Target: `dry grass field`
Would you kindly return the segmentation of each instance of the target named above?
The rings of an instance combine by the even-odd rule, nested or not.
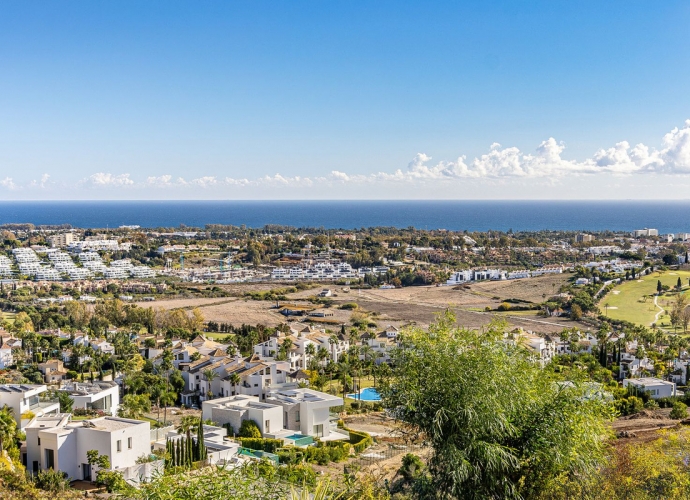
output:
[[[506,299],[514,299],[538,302],[558,291],[559,287],[567,281],[569,274],[544,276],[532,279],[477,283],[466,287],[431,286],[427,287],[411,287],[389,290],[375,289],[346,291],[346,287],[328,284],[288,295],[288,300],[293,304],[312,305],[307,300],[324,288],[331,288],[333,305],[328,310],[334,314],[328,319],[349,324],[352,312],[338,307],[346,303],[356,303],[360,312],[370,313],[374,322],[380,327],[390,325],[398,327],[412,324],[424,327],[434,321],[437,315],[447,309],[451,309],[456,315],[459,325],[472,328],[484,327],[496,314],[483,312],[485,307],[495,308]],[[206,319],[235,325],[260,323],[272,327],[284,322],[285,318],[272,308],[274,302],[250,300],[241,296],[246,292],[281,288],[289,285],[277,283],[227,285],[229,291],[238,296],[226,298],[183,298],[139,303],[140,306],[167,309],[199,307]],[[577,324],[564,319],[556,318],[541,318],[531,312],[498,313],[512,325],[539,332],[557,332]],[[291,318],[299,322],[305,318]]]

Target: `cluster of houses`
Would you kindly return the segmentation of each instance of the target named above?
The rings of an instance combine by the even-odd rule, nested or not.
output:
[[[309,344],[325,350],[336,359],[350,346],[346,340],[316,330],[302,329],[276,335],[265,343],[258,344],[253,354],[247,357],[228,351],[226,345],[199,336],[189,341],[173,339],[173,364],[180,369],[186,383],[181,396],[183,404],[202,407],[203,420],[211,419],[215,425],[204,425],[204,437],[210,464],[237,464],[260,457],[261,453],[245,450],[227,436],[238,431],[244,420],[254,420],[264,437],[283,440],[286,445],[307,446],[319,440],[349,439],[337,427],[338,417],[333,408],[343,406],[343,398],[307,388],[302,382],[307,378],[303,370],[315,354]],[[0,407],[7,405],[12,409],[20,429],[26,433],[26,444],[22,449],[22,461],[31,473],[51,468],[63,471],[72,479],[89,480],[95,478],[94,466],[88,462],[87,451],[94,450],[109,457],[112,469],[121,472],[125,480],[133,484],[150,478],[161,471],[164,462],[151,455],[153,450],[165,450],[167,439],[180,439],[174,428],[152,430],[148,422],[118,417],[120,388],[117,381],[98,381],[91,383],[68,381],[64,363],[72,353],[67,349],[62,360],[49,360],[38,365],[47,383],[68,394],[73,401],[73,411],[79,408],[95,411],[99,417],[78,420],[71,414],[61,413],[59,401],[46,385],[12,384],[0,385]],[[159,363],[165,338],[142,334],[136,340],[142,355]],[[101,339],[90,339],[85,333],[69,334],[73,344],[89,345],[98,350],[112,353],[112,345]],[[295,341],[287,350],[288,360],[276,361],[276,355],[288,338]],[[2,351],[18,348],[8,336]],[[56,330],[55,335],[66,335]]]
[[[37,281],[87,280],[97,276],[107,279],[152,278],[156,276],[156,272],[150,267],[132,264],[129,259],[115,260],[106,265],[99,254],[92,249],[87,249],[76,254],[79,265],[75,262],[70,254],[55,248],[43,248],[39,251],[47,256],[47,261],[41,258],[33,248],[20,247],[11,250],[16,263],[16,272],[10,259],[5,256],[0,257],[0,277],[27,276]]]
[[[638,346],[636,341],[625,341],[623,336],[619,337],[615,336],[608,340],[613,343],[621,343],[626,349],[620,353],[618,378],[623,381],[623,387],[631,387],[642,392],[647,392],[653,399],[684,395],[675,387],[679,384],[683,385],[687,383],[688,366],[690,362],[690,357],[686,351],[672,361],[672,369],[667,380],[651,376],[655,374],[655,364],[646,356],[640,359],[636,355]],[[535,357],[541,364],[546,365],[557,355],[580,353],[594,353],[598,345],[598,338],[588,332],[576,332],[576,339],[552,335],[541,336],[522,330],[515,330],[514,339],[534,353]],[[572,341],[577,341],[575,346]]]
[[[341,262],[336,264],[329,262],[305,266],[282,267],[278,267],[273,270],[270,275],[271,279],[280,280],[327,280],[350,279],[358,279],[363,278],[369,274],[384,274],[390,270],[389,266],[362,267],[357,269],[353,268],[350,264]]]
[[[446,283],[448,285],[457,285],[470,282],[490,280],[506,280],[528,278],[540,276],[547,274],[559,274],[564,272],[563,266],[557,265],[549,266],[545,266],[532,270],[525,269],[521,270],[507,271],[499,269],[472,269],[457,271],[453,273]]]

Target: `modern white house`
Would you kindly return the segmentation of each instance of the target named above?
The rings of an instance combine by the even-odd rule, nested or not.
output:
[[[252,420],[256,423],[263,436],[283,430],[283,411],[280,405],[261,402],[257,396],[237,395],[202,402],[202,420],[211,420],[219,424],[230,424],[236,434],[244,420]]]
[[[60,390],[68,393],[73,400],[73,409],[78,408],[93,410],[99,410],[116,417],[119,405],[119,387],[117,383],[106,381],[98,381],[93,383],[71,382]]]
[[[644,378],[635,378],[625,379],[622,386],[627,387],[631,386],[640,391],[640,392],[647,392],[652,399],[682,395],[679,391],[676,390],[676,384],[672,382],[666,381],[657,378],[649,377]]]
[[[333,432],[331,423],[338,420],[331,413],[331,408],[344,405],[343,398],[306,388],[299,388],[274,391],[266,399],[266,403],[278,405],[283,409],[283,428],[290,431],[298,431],[301,435],[317,437],[327,440]],[[342,439],[347,436],[338,434],[336,439]],[[280,437],[280,433],[275,433],[276,437]]]
[[[47,385],[17,384],[4,384],[0,386],[0,408],[6,405],[12,408],[15,419],[22,430],[24,429],[30,420],[22,420],[22,415],[30,411],[35,416],[40,416],[59,412],[59,402],[55,399],[42,399],[41,395],[47,391]]]
[[[76,422],[71,421],[71,414],[57,414],[51,416],[34,418],[26,428],[26,449],[25,462],[28,471],[34,473],[52,468],[64,472],[74,480],[93,480],[97,471],[88,463],[87,452],[95,449],[99,454],[108,456],[111,464],[111,470],[121,471],[125,479],[131,482],[138,482],[139,478],[149,479],[154,470],[163,465],[162,461],[139,465],[135,463],[139,457],[151,455],[150,427],[148,422],[114,417],[104,417]]]
[[[290,389],[271,392],[264,403],[255,396],[239,395],[202,402],[202,419],[209,419],[221,425],[229,424],[236,434],[244,420],[254,420],[264,437],[280,439],[292,439],[310,436],[326,440],[348,439],[347,435],[341,434],[335,430],[337,418],[331,412],[331,407],[343,405],[342,398],[309,389]]]

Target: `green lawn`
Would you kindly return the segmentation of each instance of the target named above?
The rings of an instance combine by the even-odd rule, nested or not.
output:
[[[611,318],[624,320],[646,326],[650,326],[654,322],[656,313],[660,311],[654,304],[653,295],[656,291],[657,281],[672,288],[676,286],[679,276],[684,287],[684,294],[689,295],[688,280],[690,276],[690,271],[666,271],[662,273],[654,272],[639,279],[627,281],[616,287],[598,303],[601,312]],[[669,294],[658,298],[658,304],[665,309],[670,309],[672,305],[673,295]],[[669,315],[661,314],[656,323],[660,326],[669,326]],[[604,305],[608,305],[608,311]]]

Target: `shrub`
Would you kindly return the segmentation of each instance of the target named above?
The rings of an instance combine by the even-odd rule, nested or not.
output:
[[[262,438],[261,432],[257,424],[252,420],[244,420],[241,425],[239,431],[239,437],[250,438]]]
[[[345,310],[355,310],[359,307],[357,303],[345,303],[340,306],[340,309]]]
[[[681,402],[676,402],[673,406],[670,414],[670,418],[679,420],[682,419],[687,418],[687,405]]]
[[[264,451],[270,453],[275,453],[282,445],[282,440],[265,438],[244,437],[240,437],[239,440],[241,446],[251,449]]]
[[[500,304],[497,309],[499,311],[507,311],[511,310],[512,307],[511,304],[507,303],[508,302],[504,302]]]

